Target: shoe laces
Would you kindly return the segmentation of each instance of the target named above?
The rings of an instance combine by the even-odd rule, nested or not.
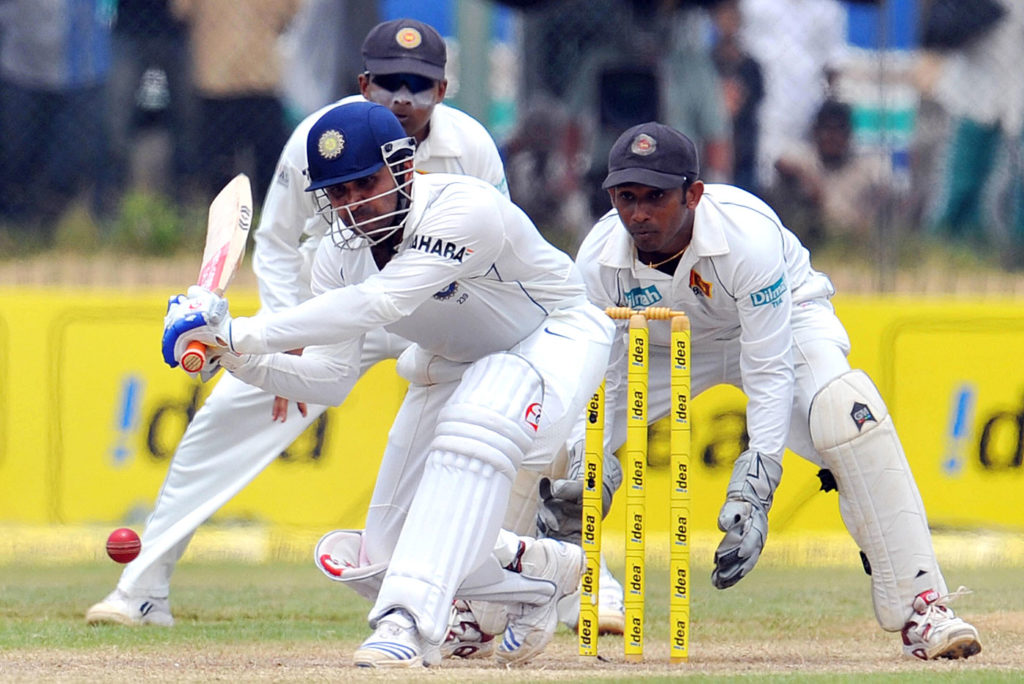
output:
[[[973,592],[962,585],[955,591],[939,596],[934,590],[923,592],[915,598],[913,606],[915,613],[921,618],[910,621],[923,625],[939,620],[947,620],[953,618],[953,611],[948,608],[947,604],[962,596]]]

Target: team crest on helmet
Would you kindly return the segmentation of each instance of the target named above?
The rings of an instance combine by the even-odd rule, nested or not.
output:
[[[630,148],[631,152],[639,156],[646,156],[652,154],[656,151],[657,143],[649,134],[641,133],[633,139]]]
[[[397,32],[395,38],[396,42],[402,47],[408,49],[414,49],[422,43],[422,37],[420,33],[417,29],[410,27],[403,27]]]
[[[334,129],[330,129],[322,133],[318,141],[318,151],[322,158],[329,160],[335,159],[342,154],[345,144],[344,136],[338,131]]]

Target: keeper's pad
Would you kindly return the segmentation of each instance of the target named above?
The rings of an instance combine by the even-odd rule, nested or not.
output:
[[[923,591],[933,589],[943,596],[948,591],[936,561],[923,504],[886,405],[869,377],[855,368],[831,381],[816,394],[809,409],[809,424],[812,440],[824,463],[834,476],[838,487],[840,512],[849,531],[867,559],[872,581],[874,610],[878,621],[884,630],[897,631],[903,627],[912,611],[914,598]]]
[[[324,535],[317,544],[314,551],[314,561],[318,568],[331,580],[344,583],[364,597],[372,601],[376,600],[387,566],[383,563],[369,563],[364,550],[362,530],[335,530]]]
[[[371,626],[392,607],[400,606],[412,613],[421,636],[436,644],[445,637],[451,604],[458,586],[490,557],[503,520],[515,474],[535,437],[535,426],[542,407],[543,380],[527,360],[514,354],[498,352],[472,364],[438,416],[438,422],[423,473],[398,540],[377,602],[370,614]]]

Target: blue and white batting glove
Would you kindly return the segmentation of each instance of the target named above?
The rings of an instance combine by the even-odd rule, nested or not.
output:
[[[210,348],[231,349],[230,340],[231,318],[226,300],[201,287],[191,286],[186,295],[175,295],[169,298],[162,340],[162,351],[165,362],[172,368],[177,367],[188,345],[193,341],[198,341]]]

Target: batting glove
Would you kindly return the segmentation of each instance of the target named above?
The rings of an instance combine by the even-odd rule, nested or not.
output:
[[[191,286],[186,295],[175,295],[169,298],[162,340],[162,351],[165,362],[172,368],[177,367],[189,343],[196,340],[211,348],[231,349],[230,340],[231,317],[228,311],[228,304],[226,300],[201,287]]]
[[[766,541],[768,526],[767,515],[772,503],[774,492],[781,477],[781,463],[754,451],[746,451],[737,458],[727,492],[727,498],[720,512],[718,523],[719,529],[726,534],[715,553],[712,580],[714,586],[720,589],[731,587],[750,572],[756,564]]]

